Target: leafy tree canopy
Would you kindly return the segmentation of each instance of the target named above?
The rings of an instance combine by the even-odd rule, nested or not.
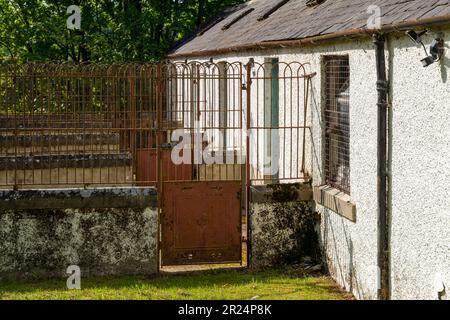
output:
[[[205,23],[226,7],[244,2],[244,0],[0,0],[0,60],[31,61],[38,61],[107,62],[153,61],[161,58],[174,44],[197,30]],[[69,16],[66,9],[71,5],[78,5],[81,10],[81,30],[67,30],[66,22]]]

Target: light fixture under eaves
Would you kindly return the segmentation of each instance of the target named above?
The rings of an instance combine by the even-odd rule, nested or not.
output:
[[[444,54],[444,43],[443,39],[439,38],[435,38],[437,39],[434,39],[430,47],[430,55],[423,59],[421,61],[424,67],[427,67],[436,62],[440,61],[442,57]]]
[[[409,30],[405,32],[410,38],[414,42],[421,45],[424,49],[426,56],[425,58],[421,60],[424,67],[427,67],[441,60],[441,59],[444,54],[444,43],[443,39],[439,38],[434,39],[430,47],[430,51],[429,53],[421,38],[429,31],[425,30],[419,33],[413,30]]]

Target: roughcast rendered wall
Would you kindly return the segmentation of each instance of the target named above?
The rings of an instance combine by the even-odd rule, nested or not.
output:
[[[423,41],[428,48],[434,38],[440,37],[445,40],[446,55],[441,61],[427,68],[422,67],[420,61],[425,55],[422,48],[415,46],[411,47],[411,42],[408,37],[391,38],[390,49],[393,55],[392,84],[393,93],[392,110],[392,130],[391,134],[392,148],[392,197],[391,201],[392,215],[391,245],[392,285],[392,299],[450,299],[450,63],[450,54],[448,48],[450,41],[450,29],[430,31]]]
[[[98,191],[75,190],[45,191],[28,191],[29,197],[36,199],[35,203],[45,207],[45,203],[57,207],[53,209],[45,208],[12,209],[21,191],[13,192],[1,192],[2,202],[0,213],[0,278],[14,277],[23,278],[67,276],[66,272],[67,266],[74,265],[81,267],[81,276],[111,275],[151,274],[157,272],[157,212],[151,201],[157,195],[149,189],[134,190],[130,188]],[[76,207],[68,209],[58,208],[66,205]],[[65,198],[68,194],[72,198]]]
[[[251,228],[250,233],[251,254],[250,267],[254,268],[269,267],[298,263],[308,257],[312,262],[320,263],[320,252],[316,228],[316,220],[311,199],[311,189],[310,185],[290,184],[280,185],[258,186],[252,187],[249,219]]]

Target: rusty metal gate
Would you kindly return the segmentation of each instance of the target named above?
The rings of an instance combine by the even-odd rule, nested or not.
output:
[[[162,227],[161,258],[162,266],[171,265],[208,263],[241,262],[242,257],[243,217],[247,218],[251,185],[309,182],[311,172],[311,159],[306,157],[306,149],[310,143],[310,127],[308,121],[308,103],[310,98],[311,80],[316,74],[309,71],[309,65],[297,62],[283,63],[274,58],[268,58],[256,63],[252,58],[248,63],[210,62],[179,63],[164,65],[161,74],[164,83],[161,87],[161,129],[166,139],[159,165],[162,215],[161,219]],[[251,229],[249,219],[245,219],[247,229]]]
[[[242,193],[244,182],[245,136],[243,136],[243,102],[242,95],[243,67],[240,63],[232,64],[224,63],[218,64],[193,62],[188,64],[184,63],[162,65],[161,76],[164,83],[160,89],[162,109],[160,113],[161,133],[165,134],[165,140],[161,145],[160,169],[161,211],[161,266],[210,263],[240,262],[242,256],[241,237],[242,233],[241,216],[245,203]],[[172,166],[173,170],[166,170]]]

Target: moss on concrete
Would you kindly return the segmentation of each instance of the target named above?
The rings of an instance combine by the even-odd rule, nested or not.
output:
[[[54,276],[68,276],[64,273],[69,265],[79,265],[83,275],[118,275],[151,274],[157,271],[157,212],[155,208],[141,208],[53,209],[0,210],[0,277],[36,278]]]
[[[316,220],[312,201],[298,201],[298,196],[299,184],[286,184],[284,185],[271,185],[266,187],[270,189],[269,196],[265,202],[252,203],[250,216],[251,222],[251,265],[254,267],[260,267],[293,264],[300,262],[305,257],[309,257],[314,261],[320,262],[320,250],[316,228]]]

